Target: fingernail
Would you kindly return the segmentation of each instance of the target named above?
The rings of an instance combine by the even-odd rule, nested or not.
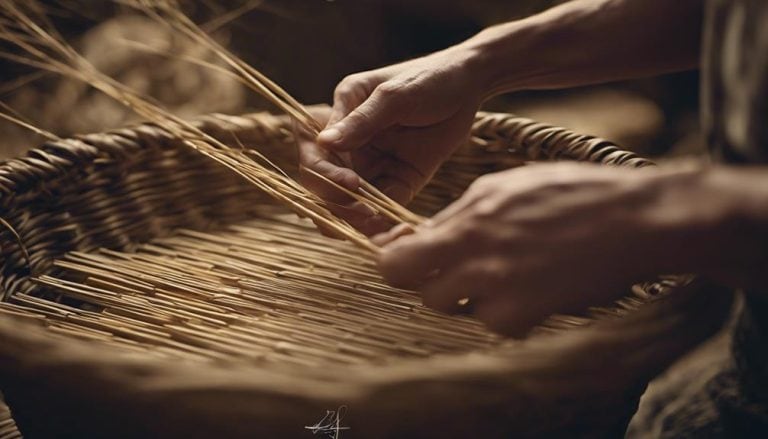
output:
[[[337,128],[332,127],[322,131],[318,136],[318,141],[324,143],[334,143],[339,141],[342,137],[341,131]]]

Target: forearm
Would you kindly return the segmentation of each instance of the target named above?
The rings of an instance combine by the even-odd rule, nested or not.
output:
[[[699,166],[678,164],[651,169],[642,183],[643,193],[655,195],[646,199],[645,207],[634,210],[639,225],[636,232],[640,238],[637,251],[648,256],[637,263],[646,268],[644,275],[655,273],[699,273],[732,287],[768,292],[768,167]]]
[[[488,95],[523,89],[551,89],[633,78],[693,68],[698,64],[703,6],[703,0],[574,0],[529,18],[489,28],[459,46],[475,54],[472,59],[480,77],[486,85]]]
[[[708,179],[710,189],[720,192],[713,199],[727,200],[727,214],[708,239],[710,243],[709,248],[712,255],[709,259],[716,262],[714,266],[704,265],[704,271],[712,271],[713,275],[733,286],[753,290],[768,297],[768,168],[764,167],[743,168],[729,167],[720,167],[712,170]]]

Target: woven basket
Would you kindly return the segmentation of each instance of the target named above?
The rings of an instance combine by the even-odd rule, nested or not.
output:
[[[45,144],[22,158],[0,164],[2,271],[0,279],[6,304],[0,307],[0,386],[23,432],[31,436],[102,437],[312,437],[311,429],[328,411],[346,406],[339,437],[426,437],[621,436],[648,381],[686,351],[715,332],[727,314],[728,296],[714,286],[675,279],[638,285],[624,307],[592,320],[571,319],[564,330],[538,334],[523,342],[503,341],[487,333],[478,335],[476,346],[393,355],[349,365],[330,360],[305,366],[271,361],[261,365],[235,358],[210,361],[178,361],[154,354],[153,348],[129,349],[51,329],[50,316],[66,321],[50,292],[32,279],[61,271],[52,262],[71,251],[92,252],[102,248],[130,251],[182,228],[215,233],[259,215],[271,215],[270,201],[232,173],[187,148],[155,125],[137,127]],[[450,203],[476,176],[533,161],[574,160],[629,167],[648,166],[652,163],[603,140],[506,114],[480,113],[477,117],[471,140],[444,167],[411,207],[427,215]],[[243,116],[211,115],[196,122],[205,132],[264,151],[284,168],[296,172],[291,123],[286,118],[260,113]],[[447,344],[457,339],[450,326],[473,325],[464,317],[433,317]],[[348,245],[328,240],[328,246]]]

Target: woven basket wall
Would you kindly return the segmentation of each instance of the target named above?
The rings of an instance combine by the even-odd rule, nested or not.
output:
[[[215,359],[180,361],[117,332],[96,339],[79,336],[76,321],[60,311],[66,305],[74,316],[82,303],[66,301],[35,279],[61,275],[62,268],[52,262],[74,251],[88,254],[102,248],[130,252],[184,229],[217,235],[260,216],[286,218],[285,212],[229,171],[186,148],[155,125],[143,126],[49,143],[21,158],[0,164],[0,217],[7,223],[0,233],[3,263],[0,275],[4,303],[0,311],[0,386],[21,428],[29,435],[79,437],[312,437],[306,427],[342,405],[348,408],[341,437],[426,437],[621,436],[647,382],[683,353],[718,330],[728,310],[726,295],[713,286],[670,279],[636,286],[625,306],[594,321],[573,319],[560,331],[541,333],[522,342],[500,340],[466,317],[428,316],[441,333],[433,346],[361,360],[346,352],[348,363],[320,356],[311,364],[281,363],[278,354],[264,362],[217,354]],[[651,163],[606,141],[509,115],[482,113],[477,116],[472,139],[444,167],[411,207],[427,215],[455,200],[476,176],[535,161],[576,160],[625,167],[648,167]],[[295,150],[290,122],[284,118],[261,113],[243,116],[212,115],[198,120],[199,127],[217,137],[261,150],[290,172],[295,172]],[[363,257],[349,243],[321,241],[354,259]],[[304,223],[285,219],[284,226],[304,237],[308,229]],[[362,286],[360,301],[391,300],[374,288],[367,297]],[[415,304],[398,311],[387,308],[386,313],[425,313]],[[418,296],[404,292],[398,300],[418,302]],[[319,342],[324,354],[343,355]],[[376,340],[376,332],[361,331],[361,336]],[[139,347],[124,350],[129,341]],[[470,333],[465,343],[455,342]]]

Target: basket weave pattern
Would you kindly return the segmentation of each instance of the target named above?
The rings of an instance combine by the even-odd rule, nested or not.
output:
[[[31,261],[26,261],[22,250],[7,229],[1,239],[5,261],[2,283],[6,297],[19,289],[31,269],[44,273],[51,260],[71,250],[89,251],[96,247],[121,248],[134,242],[143,241],[173,227],[199,227],[212,219],[231,220],[243,217],[242,209],[257,195],[235,176],[212,164],[194,152],[184,148],[166,132],[152,124],[139,127],[51,142],[21,158],[0,164],[0,196],[5,219],[22,237],[30,252]],[[473,140],[448,163],[415,204],[415,210],[435,210],[455,198],[478,175],[537,160],[576,160],[631,167],[648,166],[650,162],[603,140],[507,114],[479,114],[473,130]],[[245,145],[255,145],[283,157],[279,164],[292,164],[292,127],[286,118],[260,113],[247,116],[214,115],[200,119],[199,126],[208,133],[224,139],[234,136]]]
[[[112,347],[89,346],[33,328],[20,332],[0,318],[0,333],[10,341],[0,357],[0,381],[22,425],[43,434],[52,425],[65,425],[69,409],[59,410],[50,424],[35,422],[34,400],[45,392],[56,391],[71,403],[72,410],[100,407],[104,419],[87,425],[66,424],[71,435],[106,432],[112,420],[125,416],[132,423],[125,435],[163,434],[179,436],[280,434],[334,405],[347,404],[359,414],[352,422],[357,431],[376,426],[365,437],[423,437],[441,429],[456,437],[481,432],[494,436],[564,431],[589,435],[621,432],[647,380],[674,358],[715,330],[724,313],[720,302],[700,299],[717,295],[682,291],[668,300],[656,302],[653,297],[675,285],[672,281],[637,286],[638,296],[654,303],[639,312],[589,328],[519,344],[478,336],[472,349],[457,352],[431,348],[434,355],[400,360],[377,366],[321,370],[296,366],[254,368],[252,364],[236,363],[206,366],[205,371],[157,357],[136,358]],[[263,215],[269,201],[234,174],[186,148],[157,126],[143,126],[49,143],[23,157],[0,165],[0,211],[7,226],[0,233],[4,263],[0,277],[4,301],[19,303],[21,296],[53,301],[56,297],[32,279],[63,274],[52,262],[74,251],[88,253],[104,248],[128,252],[141,250],[143,243],[167,236],[182,228],[213,233]],[[476,119],[471,139],[440,171],[411,207],[421,213],[432,214],[460,195],[477,176],[534,161],[577,160],[618,166],[643,167],[651,163],[606,141],[511,115],[482,113]],[[220,139],[258,148],[291,173],[296,162],[290,120],[261,113],[243,116],[210,115],[197,122],[203,130]],[[626,357],[625,368],[594,379],[602,364],[595,351],[621,357],[658,340],[658,353]],[[165,412],[177,423],[152,420],[152,409],[181,401],[185,404]],[[628,330],[645,322],[657,322],[645,331]],[[235,400],[244,405],[237,414],[228,412]],[[101,394],[104,387],[114,388],[119,397]],[[462,322],[467,331],[477,332],[480,326]],[[27,298],[24,307],[41,306]],[[46,370],[48,382],[38,380]],[[556,423],[542,422],[556,416]]]

